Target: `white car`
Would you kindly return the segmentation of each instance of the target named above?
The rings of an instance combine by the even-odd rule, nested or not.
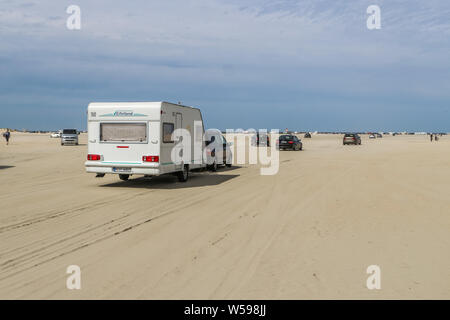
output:
[[[212,171],[216,172],[219,165],[224,165],[231,168],[233,159],[231,148],[233,142],[227,142],[226,138],[222,135],[220,131],[216,129],[208,129],[205,133],[206,147],[205,145],[207,160],[207,168]]]
[[[59,133],[52,133],[50,137],[53,138],[60,138],[61,136],[62,135],[58,132]]]
[[[377,137],[373,134],[370,134],[369,137],[369,139],[374,139]]]

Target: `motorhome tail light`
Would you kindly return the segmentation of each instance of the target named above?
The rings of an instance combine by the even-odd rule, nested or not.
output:
[[[159,162],[159,156],[143,156],[143,162]]]
[[[92,154],[88,154],[87,159],[89,161],[97,161],[101,160],[101,156],[100,155]]]

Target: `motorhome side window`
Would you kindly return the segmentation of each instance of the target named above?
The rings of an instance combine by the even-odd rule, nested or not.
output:
[[[100,138],[101,142],[147,142],[147,123],[100,123]]]
[[[172,143],[174,142],[172,139],[172,135],[174,131],[174,124],[172,123],[163,123],[163,142],[166,143]]]

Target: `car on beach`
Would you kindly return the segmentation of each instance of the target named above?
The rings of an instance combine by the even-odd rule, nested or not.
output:
[[[369,137],[369,139],[376,139],[376,136],[374,134],[370,134]]]
[[[61,145],[68,145],[66,144],[78,145],[78,131],[75,129],[65,129],[62,131],[61,138]]]
[[[311,138],[311,134],[308,132],[307,131],[304,135],[304,138]]]
[[[232,146],[232,142],[227,142],[226,138],[221,134],[214,133],[213,134],[211,130],[207,130],[205,134],[205,149],[207,160],[207,167],[209,170],[214,172],[217,171],[219,165],[224,165],[227,167],[231,167],[233,158],[232,157],[232,152],[230,146]]]
[[[347,145],[351,144],[356,145],[361,145],[361,139],[359,135],[355,133],[348,133],[344,135],[343,140],[343,145]]]
[[[251,142],[252,146],[265,146],[270,147],[270,142],[269,135],[266,133],[261,133],[257,132],[256,134],[252,136],[252,138]]]
[[[277,150],[289,150],[298,151],[303,149],[303,146],[301,141],[297,136],[293,135],[285,134],[287,135],[282,135],[278,138],[277,143]]]

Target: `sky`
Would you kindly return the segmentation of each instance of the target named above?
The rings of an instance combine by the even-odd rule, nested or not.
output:
[[[90,101],[167,101],[200,107],[207,127],[223,129],[251,128],[284,129],[307,131],[420,131],[450,132],[450,0],[172,0],[168,1],[138,0],[132,1],[82,0],[40,1],[0,0],[0,127],[35,130],[55,130],[69,127],[86,129],[86,108]],[[378,5],[381,10],[381,29],[369,30],[365,24],[369,15],[366,11],[369,5]],[[69,30],[65,24],[70,15],[66,11],[71,4],[81,8],[81,30]]]

